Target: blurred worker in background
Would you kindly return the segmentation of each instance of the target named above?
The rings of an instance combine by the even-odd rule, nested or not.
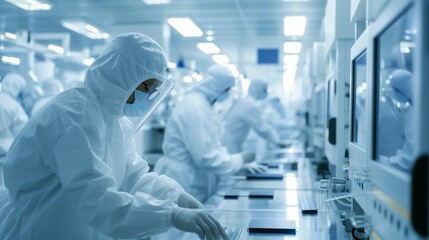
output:
[[[130,238],[140,239],[166,231],[173,226],[183,231],[195,232],[201,238],[212,239],[227,238],[222,226],[202,208],[202,204],[183,190],[175,181],[167,177],[148,172],[149,166],[136,152],[132,139],[133,135],[131,122],[123,115],[138,119],[146,119],[167,93],[160,90],[166,84],[173,84],[165,76],[166,60],[163,52],[159,45],[147,36],[135,33],[121,35],[114,39],[107,49],[99,56],[87,71],[84,85],[63,92],[52,99],[50,103],[31,119],[18,136],[11,147],[5,163],[5,185],[7,190],[0,191],[0,239],[41,239],[84,240]]]
[[[43,95],[34,105],[31,114],[31,116],[33,116],[45,105],[54,97],[64,90],[63,85],[60,81],[54,78],[50,78],[52,79],[47,79],[41,82],[40,84],[43,91]]]
[[[241,168],[250,172],[259,172],[267,170],[264,167],[253,162],[255,155],[252,153],[230,154],[227,149],[221,146],[220,137],[221,124],[215,114],[213,108],[213,104],[217,101],[225,101],[229,96],[229,90],[235,83],[235,78],[232,73],[226,66],[220,65],[213,65],[204,76],[204,80],[185,96],[183,101],[179,102],[171,115],[166,127],[163,145],[164,156],[157,163],[155,167],[155,171],[160,174],[164,174],[174,179],[182,185],[185,190],[202,202],[204,202],[216,192],[221,175],[237,173]]]
[[[19,101],[19,97],[22,92],[26,86],[26,82],[24,78],[17,73],[11,72],[4,76],[1,82],[0,101],[0,186],[3,182],[2,167],[7,153],[11,145],[15,138],[27,122],[28,121],[28,117]]]
[[[378,128],[378,151],[380,162],[390,165],[402,170],[410,171],[414,164],[413,147],[413,124],[412,120],[413,114],[413,108],[412,73],[404,69],[397,69],[392,72],[386,80],[381,92],[385,101],[380,101],[378,121],[378,124],[384,128]]]
[[[263,117],[263,110],[257,102],[263,100],[268,96],[267,89],[268,85],[264,80],[255,79],[251,81],[249,88],[249,94],[245,97],[237,102],[226,119],[224,124],[225,130],[222,137],[222,144],[227,147],[230,153],[237,153],[243,151],[242,143],[244,142],[251,128],[260,136],[268,141],[281,147],[286,146],[281,141],[275,130]]]

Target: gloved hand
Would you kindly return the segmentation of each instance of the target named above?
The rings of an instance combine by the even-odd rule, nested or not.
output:
[[[192,209],[204,208],[203,204],[196,199],[192,196],[186,192],[184,192],[179,196],[177,205],[182,208],[194,208]]]
[[[252,163],[247,163],[243,165],[242,169],[252,174],[257,173],[261,173],[267,171],[268,169],[267,167],[259,164],[255,162],[250,162]]]
[[[172,216],[172,223],[174,227],[182,231],[191,232],[196,233],[200,239],[215,240],[221,239],[228,240],[228,237],[223,228],[218,222],[218,221],[211,216],[208,212],[202,209],[192,209],[176,207],[173,211]]]
[[[256,157],[256,154],[253,152],[242,152],[241,154],[243,161],[243,163],[249,163],[254,161]]]

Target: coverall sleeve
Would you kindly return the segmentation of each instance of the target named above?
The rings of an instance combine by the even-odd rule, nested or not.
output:
[[[140,157],[140,155],[136,152],[135,145],[135,141],[130,141],[128,148],[126,168],[126,174],[125,179],[120,189],[133,194],[137,192],[143,192],[151,195],[159,199],[164,200],[173,200],[173,202],[177,203],[177,199],[184,190],[177,182],[170,178],[164,175],[160,176],[154,172],[149,172],[149,167],[146,161]]]
[[[98,132],[97,126],[87,126],[71,125],[66,129],[64,134],[59,138],[53,151],[53,155],[47,163],[57,175],[61,182],[62,190],[72,206],[76,209],[77,213],[91,226],[103,233],[114,238],[142,238],[168,230],[171,225],[171,218],[172,210],[176,205],[170,201],[158,199],[145,192],[137,191],[133,194],[119,191],[117,184],[111,175],[112,169],[103,161],[104,151],[104,136]]]
[[[220,124],[214,116],[213,112],[203,109],[197,107],[187,114],[185,116],[186,119],[182,119],[180,124],[185,127],[180,128],[184,143],[190,154],[196,166],[207,170],[217,174],[231,174],[240,170],[243,164],[242,158],[240,154],[229,154],[226,148],[221,146],[220,139]]]

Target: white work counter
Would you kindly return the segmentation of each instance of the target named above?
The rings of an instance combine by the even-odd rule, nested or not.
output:
[[[315,175],[313,167],[308,159],[304,159],[304,152],[298,149],[286,151],[282,150],[268,152],[267,156],[263,162],[272,164],[277,163],[281,164],[279,168],[269,168],[270,173],[283,173],[283,179],[277,180],[248,180],[243,176],[234,176],[224,181],[217,194],[211,197],[205,204],[206,209],[225,227],[237,229],[245,228],[243,239],[266,239],[270,240],[303,239],[349,239],[345,232],[336,209],[331,203],[325,201],[328,197],[328,193],[319,189],[318,184],[315,180]],[[296,228],[296,234],[250,233],[247,230],[250,219],[264,219],[264,221],[272,221],[291,220],[295,222]],[[317,206],[318,213],[313,215],[302,214],[300,207],[298,198],[303,195],[312,196]],[[249,198],[249,193],[260,190],[267,191],[273,194],[273,198]],[[198,239],[197,235],[189,233],[181,234],[177,231],[173,231],[176,235],[170,239],[180,239],[187,240]],[[232,191],[235,198],[225,199],[225,194],[231,194]]]
[[[346,239],[346,236],[344,232],[339,237],[337,229],[342,227],[341,223],[336,221],[336,214],[329,212],[325,212],[312,216],[303,216],[296,207],[285,210],[267,211],[255,210],[237,211],[231,210],[216,210],[211,212],[214,217],[224,226],[231,228],[247,228],[248,222],[252,219],[265,219],[269,220],[284,219],[296,221],[296,234],[254,234],[250,234],[245,230],[244,235],[243,239],[264,239],[271,240],[302,239],[307,239],[311,240],[316,239],[320,240],[327,239]],[[179,239],[188,240],[195,240],[199,238],[194,234],[190,233],[186,233]]]

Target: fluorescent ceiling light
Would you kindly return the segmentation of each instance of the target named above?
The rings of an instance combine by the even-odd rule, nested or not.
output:
[[[18,7],[28,11],[46,10],[50,10],[52,6],[48,3],[43,1],[37,0],[4,0],[15,5]]]
[[[13,65],[19,65],[20,63],[20,59],[16,57],[4,56],[2,56],[1,59],[2,62],[5,63]]]
[[[61,47],[51,44],[48,45],[48,49],[49,49],[59,54],[64,54],[64,49]]]
[[[284,53],[287,54],[299,54],[301,50],[302,45],[301,42],[284,42]]]
[[[295,70],[291,69],[293,70],[288,69],[283,72],[283,85],[285,92],[289,93],[290,91],[291,93],[294,84],[296,71],[296,67]],[[293,189],[292,187],[291,189]]]
[[[411,52],[411,49],[416,47],[416,44],[414,42],[408,41],[401,41],[400,44],[400,52],[403,53],[407,54]]]
[[[85,30],[86,28],[87,30],[96,34],[99,34],[100,33],[99,29],[98,29],[95,27],[89,24],[86,24],[85,26]]]
[[[83,64],[87,65],[85,66],[89,66],[96,60],[94,58],[87,58],[83,60]]]
[[[167,65],[168,68],[173,69],[171,68],[176,68],[177,67],[176,63],[172,62],[168,62]]]
[[[197,47],[203,52],[207,54],[215,54],[220,52],[220,49],[214,43],[210,42],[201,42],[197,44]]]
[[[250,79],[246,78],[243,78],[241,81],[242,91],[245,93],[247,93],[250,85]]]
[[[305,31],[306,21],[306,17],[302,16],[292,16],[294,17],[286,16],[288,17],[284,17],[284,35],[287,36],[303,36]]]
[[[18,37],[14,34],[9,32],[5,32],[5,34],[4,35],[9,38],[14,39],[16,40],[17,38]]]
[[[206,40],[210,42],[214,40],[214,37],[212,36],[208,36],[207,35]]]
[[[292,72],[296,72],[297,68],[297,65],[285,65],[284,68],[285,71]]]
[[[225,66],[229,67],[227,68],[230,69],[234,76],[235,77],[237,78],[239,76],[239,72],[234,64],[226,64]]]
[[[283,58],[283,63],[286,65],[297,65],[299,60],[299,56],[297,55],[284,55]]]
[[[207,30],[209,31],[206,31],[206,35],[210,36],[214,34],[215,33],[211,30]]]
[[[81,20],[62,20],[61,22],[62,26],[70,30],[74,31],[87,37],[93,39],[106,39],[110,37],[110,35],[96,27]]]
[[[193,80],[191,76],[186,75],[185,77],[184,75],[183,81],[186,83],[191,83]]]
[[[236,66],[234,65],[236,64],[226,64],[225,66],[232,71],[235,70],[237,70]]]
[[[227,64],[229,63],[229,59],[228,56],[227,56],[223,54],[219,54],[217,55],[213,55],[212,58],[216,63],[221,64]]]
[[[142,1],[149,5],[155,5],[166,4],[170,3],[170,0],[144,0]]]
[[[191,19],[187,18],[169,18],[167,21],[170,25],[178,31],[182,36],[187,37],[199,37],[203,35],[203,33],[200,28],[196,25],[195,25]]]
[[[194,79],[198,82],[203,80],[203,76],[200,74],[196,72],[192,73],[193,80]]]

